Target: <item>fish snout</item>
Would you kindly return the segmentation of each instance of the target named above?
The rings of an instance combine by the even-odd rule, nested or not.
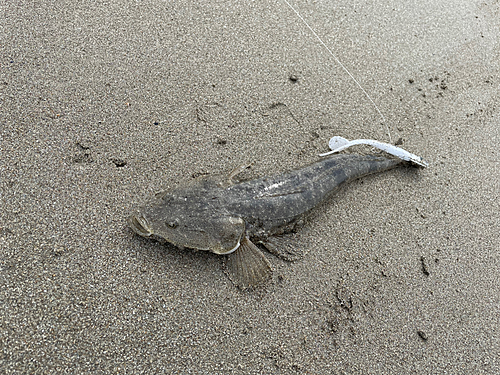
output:
[[[135,214],[131,216],[130,216],[128,220],[128,222],[133,231],[137,234],[144,237],[148,237],[152,235],[153,233],[151,229],[149,227],[147,221],[143,215],[139,214]]]

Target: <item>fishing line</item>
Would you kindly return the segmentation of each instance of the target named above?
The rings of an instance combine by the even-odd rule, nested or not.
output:
[[[389,140],[392,144],[392,140],[389,128],[386,123],[385,117],[383,115],[376,104],[370,96],[356,79],[342,63],[330,49],[323,41],[313,29],[305,20],[301,15],[287,0],[282,0],[298,17],[312,33],[318,40],[321,44],[330,54],[335,60],[352,79],[362,91],[371,102],[381,117],[386,128]]]

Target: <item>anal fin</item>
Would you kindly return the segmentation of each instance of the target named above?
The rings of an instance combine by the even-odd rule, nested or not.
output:
[[[270,237],[265,240],[260,242],[270,253],[278,257],[283,260],[291,262],[299,260],[303,258],[303,252],[297,249],[294,244],[292,244],[288,236],[277,236],[275,237]]]
[[[246,236],[241,241],[240,247],[233,253],[228,256],[225,262],[226,270],[229,278],[235,285],[241,289],[244,289],[257,286],[270,279],[272,275],[272,270],[269,262],[259,248],[252,243]]]

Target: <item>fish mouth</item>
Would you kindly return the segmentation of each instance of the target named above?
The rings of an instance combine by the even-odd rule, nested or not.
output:
[[[133,215],[129,217],[128,222],[133,231],[139,235],[144,237],[148,237],[152,235],[152,231],[148,229],[148,227],[146,219],[141,215],[139,216]]]

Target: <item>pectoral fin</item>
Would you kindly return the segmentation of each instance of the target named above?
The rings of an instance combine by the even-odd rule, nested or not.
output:
[[[227,273],[232,282],[241,289],[257,286],[271,278],[272,270],[268,261],[260,250],[245,236],[241,241],[240,247],[233,253],[228,256],[225,263]]]

